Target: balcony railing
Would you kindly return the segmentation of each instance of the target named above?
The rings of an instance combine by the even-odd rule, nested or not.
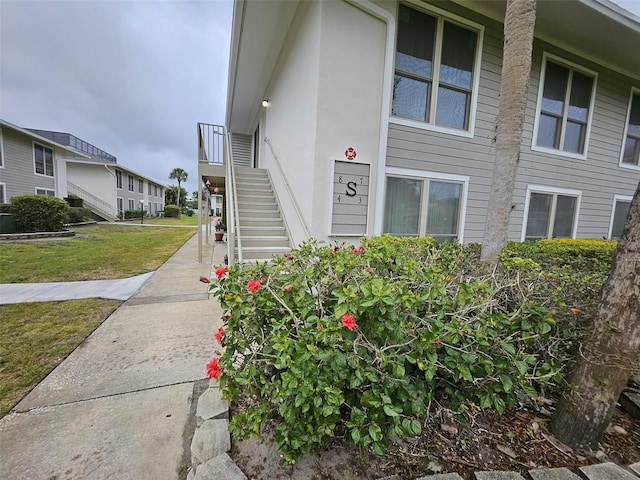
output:
[[[224,165],[224,126],[202,123],[198,123],[197,127],[198,131],[198,156],[199,162],[203,162],[212,165]]]

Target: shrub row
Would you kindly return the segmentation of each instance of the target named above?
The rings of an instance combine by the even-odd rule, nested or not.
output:
[[[606,277],[613,243],[590,243],[579,261],[580,243],[510,244],[503,255],[503,265],[486,275],[478,260],[478,245],[437,244],[431,238],[400,238],[387,236],[365,239],[359,249],[344,245],[322,246],[310,241],[291,253],[268,264],[228,268],[220,266],[210,288],[224,309],[226,326],[215,335],[224,351],[207,366],[210,377],[219,378],[226,399],[245,408],[231,420],[230,431],[239,438],[259,434],[262,425],[276,424],[276,439],[287,463],[291,463],[344,428],[356,444],[369,445],[379,453],[398,436],[419,434],[422,422],[436,404],[462,413],[471,404],[500,411],[517,401],[536,396],[537,391],[552,388],[561,378],[576,336],[574,319],[582,309],[589,310],[601,276]],[[575,277],[566,270],[589,265],[592,278],[589,289],[562,290]],[[571,256],[570,265],[560,259],[565,255]]]
[[[74,223],[80,223],[85,222],[91,220],[91,212],[89,209],[81,207],[68,207],[67,217],[68,217],[67,223],[73,224]]]
[[[21,233],[40,232],[47,231],[51,232],[62,231],[64,225],[67,221],[67,216],[68,204],[64,200],[50,196],[38,195],[23,195],[12,198],[10,213],[15,215],[16,232]]]
[[[180,217],[180,208],[176,205],[165,205],[164,212],[165,217],[169,217],[178,218]]]
[[[125,210],[123,214],[124,215],[124,219],[134,219],[138,218],[139,219],[143,217],[147,217],[149,213],[145,210]]]

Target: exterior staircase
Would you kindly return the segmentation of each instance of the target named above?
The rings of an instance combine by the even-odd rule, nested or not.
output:
[[[68,194],[72,194],[82,199],[84,204],[84,207],[88,209],[95,215],[107,221],[112,222],[117,221],[117,213],[114,205],[111,205],[98,197],[71,182],[67,182],[67,186]]]
[[[274,255],[280,256],[291,250],[290,242],[272,186],[267,170],[245,167],[235,167],[235,181],[238,207],[239,233],[243,261],[253,262],[270,260]],[[237,250],[235,257],[238,258]]]

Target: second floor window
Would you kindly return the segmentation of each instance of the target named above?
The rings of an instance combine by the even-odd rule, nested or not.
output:
[[[400,5],[399,14],[392,109],[392,115],[443,127],[464,130],[469,130],[475,74],[477,69],[475,62],[478,46],[478,32],[441,18],[427,14],[404,5]]]
[[[118,170],[115,171],[116,177],[117,189],[122,189],[123,184],[122,177],[122,172]]]
[[[53,154],[53,150],[38,144],[34,144],[34,151],[35,173],[37,174],[49,176],[54,177]]]
[[[552,149],[570,154],[585,155],[591,118],[592,104],[594,96],[595,75],[545,58],[544,73],[541,82],[541,96],[539,100],[539,110],[536,125],[537,129],[536,146],[545,149]]]
[[[640,93],[634,92],[631,97],[623,149],[621,161],[621,165],[640,167]]]
[[[132,175],[128,175],[128,191],[133,192],[134,190],[134,178]]]
[[[138,192],[142,194],[143,192],[144,194],[144,183],[142,179],[139,179],[138,182]]]

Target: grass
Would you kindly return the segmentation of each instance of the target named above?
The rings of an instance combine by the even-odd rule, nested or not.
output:
[[[15,404],[63,360],[122,303],[118,301],[97,299],[85,299],[60,302],[29,303],[0,306],[0,378],[0,416],[4,416]]]
[[[186,215],[181,215],[180,218],[166,217],[160,217],[144,218],[144,224],[155,225],[161,225],[165,226],[169,225],[176,226],[197,226],[198,222],[198,218],[195,214],[190,217]],[[128,223],[137,224],[141,223],[139,218],[137,219],[132,219],[125,221]],[[203,219],[203,223],[206,222],[206,218]]]
[[[0,250],[0,282],[9,283],[73,281],[124,278],[152,271],[158,268],[164,262],[195,233],[194,229],[186,228],[148,227],[112,224],[81,227],[75,228],[75,232],[87,238],[74,238],[67,240],[37,241],[3,244]]]

